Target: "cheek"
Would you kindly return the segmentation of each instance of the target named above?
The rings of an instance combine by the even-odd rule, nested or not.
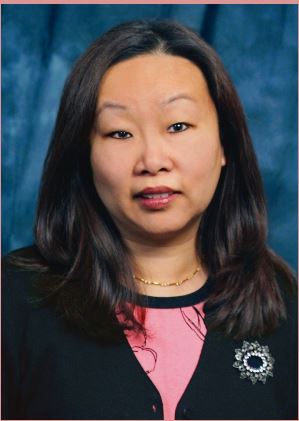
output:
[[[117,158],[114,153],[113,155],[101,152],[100,154],[98,150],[92,150],[91,155],[91,164],[95,186],[97,191],[101,197],[101,198],[105,199],[105,197],[112,196],[121,192],[124,188],[126,180],[126,174],[128,173],[128,169],[125,166],[125,160],[115,159]]]
[[[185,174],[188,175],[188,180],[196,195],[199,189],[201,193],[205,193],[208,195],[213,194],[219,179],[222,165],[222,151],[220,145],[211,145],[207,146],[202,143],[202,146],[197,148],[193,148],[188,152],[188,156],[185,155],[186,161],[185,170]],[[195,190],[195,186],[197,186],[196,193]]]
[[[112,161],[106,156],[104,160],[104,154],[99,152],[97,149],[92,149],[91,154],[91,164],[95,186],[98,193],[101,197],[103,199],[106,194],[111,188],[114,185],[115,171],[112,170],[113,167],[114,166],[108,163]]]
[[[184,155],[185,167],[190,169],[194,174],[201,175],[212,172],[215,167],[218,167],[221,161],[221,150],[218,146],[211,144],[207,141],[206,143],[202,142],[194,147],[187,150]]]

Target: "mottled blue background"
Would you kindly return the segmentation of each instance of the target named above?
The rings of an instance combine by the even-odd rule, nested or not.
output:
[[[106,30],[121,22],[138,18],[174,18],[199,32],[217,51],[227,68],[236,86],[245,109],[264,180],[269,216],[269,242],[273,249],[286,259],[293,267],[297,268],[297,19],[298,5],[155,5],[2,5],[2,231],[2,253],[33,243],[32,231],[37,194],[43,162],[52,130],[62,88],[66,77],[73,63],[92,41]]]

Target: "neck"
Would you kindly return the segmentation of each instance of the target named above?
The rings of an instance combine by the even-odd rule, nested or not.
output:
[[[202,265],[196,251],[195,236],[183,241],[155,244],[140,242],[131,239],[126,241],[133,258],[133,269],[136,276],[141,277],[148,281],[163,282],[170,283],[182,281],[193,274],[198,266],[200,270],[190,279],[179,286],[161,286],[145,284],[136,279],[137,287],[140,293],[153,296],[175,296],[188,294],[200,288],[205,282],[207,278],[207,274]]]

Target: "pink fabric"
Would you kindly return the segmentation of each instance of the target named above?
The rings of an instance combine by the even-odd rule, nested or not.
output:
[[[145,324],[147,331],[147,337],[133,333],[127,333],[127,339],[139,362],[154,384],[159,392],[163,403],[164,417],[165,420],[174,420],[176,407],[190,380],[198,363],[202,349],[206,332],[206,327],[203,320],[204,316],[203,307],[203,302],[189,307],[161,309],[153,308],[148,308],[146,314],[146,320]]]

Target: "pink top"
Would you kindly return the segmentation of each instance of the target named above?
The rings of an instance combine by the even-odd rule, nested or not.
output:
[[[159,392],[163,403],[164,420],[174,420],[176,407],[188,384],[198,363],[201,353],[206,333],[206,327],[204,323],[203,300],[205,286],[199,290],[185,296],[175,297],[149,297],[149,303],[144,305],[147,307],[145,325],[147,332],[146,336],[132,332],[126,332],[127,339],[137,359]]]

